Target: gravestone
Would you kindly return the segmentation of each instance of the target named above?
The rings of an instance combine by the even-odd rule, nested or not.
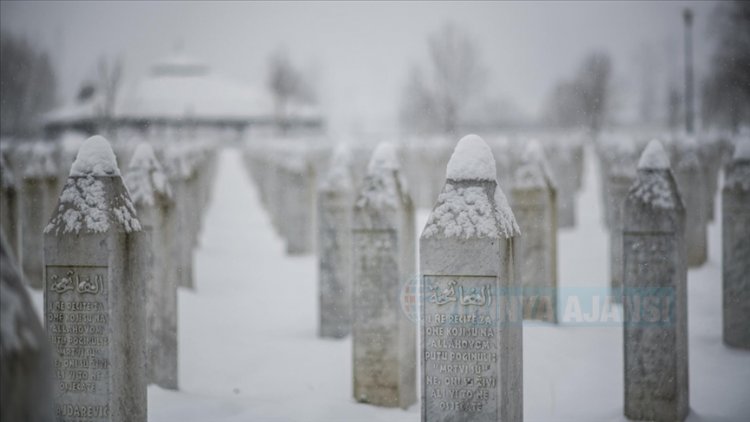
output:
[[[53,152],[49,145],[45,145],[40,142],[28,145],[24,145],[20,152],[23,160],[22,183],[20,207],[21,227],[21,250],[20,257],[24,276],[30,286],[36,289],[41,289],[43,284],[43,230],[55,204],[51,198],[57,194],[57,170],[54,160]]]
[[[174,207],[174,217],[177,221],[178,232],[175,236],[174,243],[178,255],[177,268],[179,286],[191,289],[195,289],[193,269],[193,237],[191,223],[194,219],[190,214],[195,212],[190,196],[189,182],[193,172],[184,147],[175,145],[171,145],[164,148],[164,164],[173,193]]]
[[[707,203],[706,173],[700,158],[695,140],[691,138],[685,138],[678,144],[677,157],[677,162],[675,166],[675,176],[680,191],[680,195],[685,204],[686,214],[687,265],[691,267],[697,267],[703,265],[707,260],[707,226],[708,222]]]
[[[495,161],[488,146],[477,135],[468,135],[460,140],[447,166],[447,179],[420,239],[421,297],[421,345],[422,421],[519,421],[523,420],[522,341],[522,315],[513,303],[518,301],[520,286],[516,257],[519,229],[505,196],[496,181]]]
[[[630,188],[636,180],[635,163],[631,164],[629,160],[622,160],[613,165],[608,172],[608,192],[610,204],[609,210],[610,214],[609,244],[610,270],[610,290],[613,302],[620,302],[621,298],[623,273],[622,259],[623,257],[623,237],[622,239],[623,212],[624,202]]]
[[[146,421],[145,277],[144,264],[144,240],[134,206],[122,179],[109,143],[102,136],[93,136],[82,144],[60,197],[57,208],[45,230],[45,274],[44,309],[47,333],[52,343],[54,364],[57,369],[57,388],[56,403],[59,421]]]
[[[728,346],[750,349],[750,139],[746,138],[737,144],[732,163],[727,170],[725,182],[722,192],[722,243],[723,305],[723,340]]]
[[[549,159],[547,162],[555,181],[555,195],[557,211],[557,224],[558,228],[571,228],[576,226],[576,208],[577,172],[575,161],[573,146],[569,144],[563,137],[547,144],[550,148],[547,155]],[[522,226],[522,232],[527,232]]]
[[[171,188],[161,165],[156,158],[152,146],[146,143],[142,143],[137,146],[131,159],[125,181],[142,227],[144,236],[148,238],[150,259],[148,261],[150,271],[146,278],[147,354],[147,378],[150,383],[154,383],[164,388],[177,390],[178,385],[178,339],[178,299],[177,289],[179,284],[176,265],[178,252],[173,243],[178,227],[175,219]]]
[[[524,298],[524,318],[557,323],[557,222],[556,189],[541,144],[535,139],[528,141],[521,157],[521,161],[514,174],[512,189],[512,203],[517,222],[523,234],[519,242],[520,279]]]
[[[53,383],[54,379],[51,353],[47,336],[39,320],[17,267],[15,260],[10,253],[10,248],[4,236],[0,235],[0,404],[0,421],[49,422],[55,421],[53,398]]]
[[[19,241],[20,237],[19,214],[19,195],[17,181],[14,175],[11,167],[7,163],[4,154],[0,154],[0,227],[5,235],[8,243],[8,253],[12,255],[15,262],[19,264]]]
[[[416,329],[413,323],[401,309],[400,298],[403,286],[414,277],[415,263],[414,217],[412,203],[401,176],[395,148],[392,144],[382,143],[374,151],[361,189],[355,201],[352,232],[353,256],[353,392],[356,401],[382,406],[407,408],[416,401]]]
[[[669,165],[669,160],[660,143],[654,139],[645,149],[638,165],[637,179],[625,199],[623,232],[624,276],[623,280],[625,416],[635,420],[664,421],[682,421],[689,411],[688,374],[687,290],[686,279],[685,210]]]
[[[352,260],[351,256],[352,240],[352,207],[354,200],[354,192],[349,151],[345,145],[339,145],[334,152],[329,171],[318,190],[318,245],[319,309],[320,315],[318,333],[320,337],[343,338],[351,333],[352,297]]]

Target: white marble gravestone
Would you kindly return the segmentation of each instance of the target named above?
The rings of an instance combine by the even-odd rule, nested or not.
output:
[[[512,188],[512,204],[517,222],[523,234],[520,239],[518,260],[520,267],[519,276],[524,293],[524,318],[541,320],[549,322],[557,322],[557,207],[556,186],[552,179],[542,146],[537,140],[533,139],[526,143],[520,162],[515,171]]]
[[[329,171],[318,189],[318,271],[319,293],[319,318],[318,333],[320,337],[343,338],[351,333],[352,297],[352,213],[354,198],[354,187],[352,177],[350,153],[346,145],[341,144],[334,152]]]
[[[161,165],[156,158],[152,146],[146,143],[141,143],[135,149],[125,177],[125,183],[128,188],[144,233],[149,243],[149,272],[146,282],[147,343],[147,380],[167,389],[177,389],[178,337],[178,296],[177,291],[179,283],[176,265],[178,261],[177,251],[173,243],[179,226],[174,214],[174,204],[170,185]]]
[[[677,160],[674,169],[674,174],[680,190],[680,195],[684,202],[686,210],[686,226],[687,262],[690,267],[697,267],[703,265],[707,260],[707,226],[708,222],[707,189],[706,171],[698,151],[698,146],[693,138],[689,137],[678,141]]]
[[[728,168],[722,193],[722,243],[723,303],[723,340],[728,346],[750,349],[750,139],[746,138],[737,144],[732,162]]]
[[[45,267],[44,306],[46,328],[53,347],[54,364],[57,369],[56,411],[60,421],[82,421],[145,422],[147,402],[145,370],[146,364],[146,333],[144,240],[134,206],[122,179],[109,143],[102,136],[93,136],[82,144],[60,197],[57,208],[45,230],[44,263]]]
[[[46,333],[36,313],[14,258],[10,253],[10,247],[4,236],[0,235],[0,421],[52,422],[56,420],[54,410],[54,375],[50,348]]]
[[[460,140],[447,167],[447,179],[420,239],[421,301],[420,322],[421,336],[420,355],[421,365],[422,421],[519,421],[523,420],[522,341],[522,315],[518,304],[521,290],[516,254],[519,229],[507,200],[496,181],[496,169],[491,150],[481,138],[475,135],[468,135]]]
[[[685,210],[669,165],[669,160],[660,143],[654,140],[645,148],[638,166],[637,180],[631,188],[625,201],[623,218],[623,252],[624,366],[625,396],[624,413],[629,419],[656,421],[682,421],[689,411],[688,374],[687,290],[686,279]]]
[[[402,310],[400,300],[404,285],[415,277],[415,239],[413,206],[401,176],[395,148],[392,144],[382,143],[374,151],[354,207],[352,238],[353,246],[353,382],[354,397],[357,401],[381,406],[406,408],[416,401],[416,326]]]

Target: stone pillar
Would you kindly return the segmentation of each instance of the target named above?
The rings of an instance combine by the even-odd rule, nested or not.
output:
[[[629,419],[656,421],[682,421],[689,411],[687,305],[685,227],[685,210],[669,165],[669,160],[660,143],[654,140],[646,148],[639,163],[637,178],[625,201],[623,234],[624,250],[623,308],[624,312],[624,364],[625,398],[624,413]]]
[[[707,261],[707,228],[708,220],[706,191],[706,174],[698,152],[697,143],[691,138],[686,138],[678,145],[677,158],[674,175],[680,190],[680,195],[685,204],[686,214],[687,265],[691,267],[699,267]]]
[[[176,390],[178,386],[178,298],[177,289],[179,284],[173,242],[178,229],[175,217],[171,188],[161,165],[155,157],[152,145],[143,142],[137,146],[131,160],[125,180],[145,236],[148,240],[150,258],[148,262],[150,270],[146,278],[147,352],[147,380],[164,388]]]
[[[468,135],[460,140],[447,167],[447,180],[420,238],[421,300],[420,322],[421,336],[420,356],[422,368],[422,421],[521,421],[523,417],[522,342],[522,315],[505,313],[511,308],[518,309],[512,302],[517,300],[521,288],[516,261],[516,244],[520,233],[510,207],[496,180],[495,162],[488,146],[477,135]],[[454,367],[466,368],[466,373],[445,369]]]
[[[20,207],[21,225],[21,258],[23,274],[30,286],[36,289],[41,289],[43,284],[43,232],[45,224],[54,208],[55,204],[51,199],[57,191],[57,170],[51,148],[41,143],[29,144],[20,149],[23,161],[22,183]]]
[[[4,154],[0,154],[0,227],[5,235],[8,243],[7,253],[13,256],[13,261],[20,264],[19,245],[20,236],[19,195],[17,181],[9,164],[7,164]]]
[[[512,202],[518,224],[523,234],[520,239],[519,272],[524,298],[524,318],[557,323],[557,220],[556,191],[541,144],[536,140],[530,140],[527,144],[522,155],[521,163],[515,171],[512,188]]]
[[[571,228],[576,226],[576,210],[577,172],[574,155],[573,147],[565,143],[564,139],[557,139],[550,145],[551,149],[548,162],[551,169],[551,173],[554,177],[556,190],[557,223],[559,228]]]
[[[750,349],[750,139],[746,138],[738,143],[732,162],[728,169],[722,193],[722,263],[723,285],[723,340],[728,346]]]
[[[354,192],[349,151],[345,145],[339,145],[334,153],[328,173],[318,189],[318,252],[319,308],[320,315],[318,333],[320,337],[343,338],[351,333],[352,297],[352,260],[351,256],[352,240],[352,207],[354,200]]]
[[[46,328],[54,349],[53,356],[58,373],[56,403],[59,421],[81,421],[84,414],[87,421],[145,422],[147,417],[145,325],[145,301],[144,240],[134,206],[122,179],[109,143],[102,136],[94,136],[85,141],[80,149],[60,198],[58,206],[44,232],[45,281],[44,298]]]
[[[610,205],[609,253],[610,259],[610,289],[613,301],[620,302],[622,294],[623,272],[622,260],[623,256],[623,240],[622,235],[623,231],[623,212],[624,202],[630,188],[636,180],[635,169],[627,163],[622,163],[610,169],[608,177],[608,194]]]
[[[195,288],[193,272],[193,237],[191,224],[193,220],[190,214],[196,212],[192,207],[188,182],[192,174],[192,170],[188,161],[184,147],[172,145],[166,147],[164,153],[164,163],[172,189],[175,206],[174,211],[174,217],[177,221],[178,232],[173,243],[175,254],[179,257],[177,263],[177,270],[179,286],[191,289]]]
[[[14,257],[10,253],[10,247],[4,236],[0,235],[0,320],[3,324],[0,333],[0,407],[0,421],[15,421],[54,422],[53,383],[54,379],[51,352],[46,334],[40,322],[23,282]]]
[[[374,151],[354,207],[352,238],[353,244],[353,312],[353,394],[357,401],[381,406],[406,408],[416,401],[416,329],[413,323],[401,309],[400,296],[403,286],[415,276],[415,249],[413,205],[403,183],[394,145],[382,143]]]

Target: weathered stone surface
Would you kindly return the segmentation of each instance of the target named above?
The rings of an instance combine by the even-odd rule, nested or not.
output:
[[[641,160],[636,181],[625,199],[623,231],[624,276],[623,281],[624,345],[625,417],[636,420],[663,421],[682,421],[689,411],[688,374],[687,291],[686,280],[685,210],[665,154],[657,140],[651,142],[642,156],[662,156],[660,160]]]
[[[135,210],[115,162],[114,155],[106,140],[97,136],[89,139],[82,145],[62,193],[57,208],[45,230],[45,277],[44,300],[46,328],[53,347],[57,379],[56,411],[60,421],[146,421],[146,389],[145,274],[143,250],[147,248]]]
[[[485,177],[462,177],[449,171],[447,179],[420,239],[421,297],[420,318],[421,340],[420,348],[422,395],[422,421],[519,421],[523,420],[522,341],[522,314],[518,305],[521,289],[516,253],[519,230],[506,199],[495,179],[497,171],[493,168]],[[491,150],[471,136],[461,139],[451,160],[478,161],[488,155],[492,161]],[[458,154],[461,143],[474,145],[470,154]]]
[[[514,173],[512,192],[512,203],[516,220],[523,234],[519,240],[520,277],[524,298],[524,318],[541,320],[549,322],[557,322],[557,222],[556,189],[541,144],[535,140],[531,140],[527,144],[518,167]]]
[[[192,224],[194,220],[192,214],[197,212],[191,197],[190,183],[194,170],[188,158],[186,148],[177,146],[172,146],[165,148],[163,161],[172,190],[175,204],[174,212],[177,222],[178,232],[173,243],[175,250],[174,252],[178,258],[177,269],[179,286],[191,289],[195,288],[193,268],[194,254],[193,246],[195,237]]]
[[[723,340],[728,346],[750,349],[750,140],[744,139],[744,144],[738,145],[733,161],[728,168],[722,193],[722,243],[723,307]]]
[[[707,260],[707,239],[708,209],[706,170],[700,158],[697,145],[694,140],[689,138],[683,140],[678,144],[677,157],[674,174],[686,209],[686,226],[687,262],[690,267],[697,267],[703,265]]]
[[[611,202],[610,209],[609,249],[610,253],[610,287],[612,298],[615,302],[619,302],[621,298],[623,278],[623,233],[623,212],[624,202],[630,188],[636,180],[636,176],[635,172],[628,168],[620,168],[619,171],[614,171],[610,173],[608,183],[609,189],[609,197]]]
[[[335,152],[329,171],[318,190],[318,274],[319,286],[319,320],[318,333],[320,337],[343,338],[351,333],[352,297],[352,207],[354,200],[354,190],[349,152],[345,146],[340,146]]]
[[[0,235],[0,404],[0,421],[55,422],[53,399],[53,370],[51,352],[46,334],[37,316],[20,275],[14,258],[10,255],[9,246],[4,236]]]
[[[401,177],[394,147],[389,144],[380,144],[375,150],[354,207],[352,238],[353,246],[353,281],[354,285],[353,304],[353,394],[357,401],[381,406],[405,408],[416,402],[416,326],[401,309],[400,296],[403,286],[415,276],[414,216],[412,203]]]
[[[156,158],[151,145],[144,143],[137,146],[131,160],[125,180],[149,247],[147,265],[148,272],[146,280],[147,348],[147,380],[167,389],[178,389],[178,299],[177,290],[179,285],[176,263],[178,257],[173,253],[175,249],[173,244],[178,228],[178,223],[175,217],[171,188],[161,165]]]

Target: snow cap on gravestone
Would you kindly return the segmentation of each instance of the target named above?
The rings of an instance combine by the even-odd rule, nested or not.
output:
[[[665,151],[661,142],[657,139],[653,139],[649,143],[641,155],[638,165],[638,170],[668,170],[670,166],[669,158]]]
[[[496,168],[494,158],[489,147],[482,138],[476,135],[467,135],[459,141],[448,163],[446,174],[446,183],[428,220],[421,236],[426,239],[438,236],[464,238],[479,237],[510,238],[521,233],[504,193],[496,181]],[[495,182],[494,197],[490,198],[482,183],[488,181]],[[476,182],[465,187],[453,185],[459,182]]]
[[[119,176],[120,174],[115,155],[109,143],[103,136],[95,135],[84,141],[79,150],[76,158],[71,168],[70,176],[84,176],[88,175],[97,176]]]
[[[396,146],[389,142],[382,142],[378,144],[373,152],[371,159],[368,165],[368,173],[378,172],[384,170],[398,170],[400,167],[397,155]]]
[[[491,149],[482,138],[474,134],[470,134],[463,137],[458,143],[448,163],[446,173],[446,178],[450,180],[457,181],[477,180],[478,181],[497,181],[496,164]]]
[[[516,175],[516,184],[525,188],[540,187],[548,185],[554,187],[555,183],[545,155],[544,149],[538,139],[530,139],[526,143],[521,156],[521,164],[518,169]]]
[[[339,143],[334,149],[327,174],[321,184],[321,188],[325,190],[334,191],[352,189],[351,165],[352,159],[352,155],[348,145],[344,143]]]
[[[148,206],[152,206],[156,203],[157,197],[164,201],[170,201],[172,197],[171,188],[167,177],[161,165],[156,157],[152,145],[143,141],[136,148],[131,159],[125,179],[133,202],[137,204],[142,204]]]
[[[71,168],[70,175],[60,195],[58,205],[49,223],[44,230],[44,234],[91,233],[105,233],[115,226],[127,233],[141,231],[141,226],[129,194],[121,178],[114,154],[107,140],[100,136],[93,136],[83,143]],[[101,179],[110,178],[109,183]]]

